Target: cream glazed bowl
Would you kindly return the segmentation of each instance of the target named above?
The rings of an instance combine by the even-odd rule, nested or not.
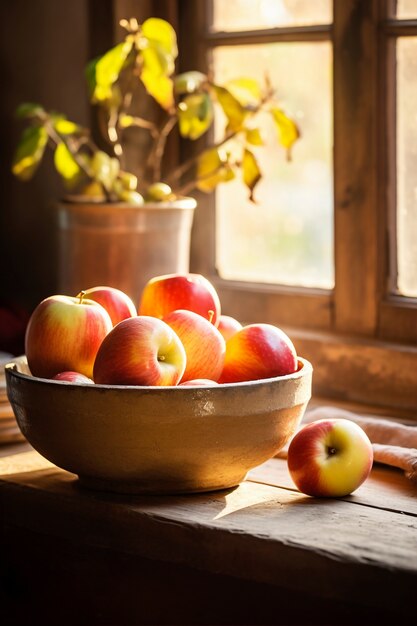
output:
[[[299,425],[311,395],[312,365],[306,360],[299,357],[299,369],[293,374],[274,378],[238,383],[209,386],[146,387],[74,384],[31,376],[25,357],[20,357],[5,366],[8,397],[23,435],[40,454],[59,467],[77,475],[81,484],[88,488],[123,493],[171,494],[209,491],[234,487],[244,479],[248,471],[274,456],[289,440]]]

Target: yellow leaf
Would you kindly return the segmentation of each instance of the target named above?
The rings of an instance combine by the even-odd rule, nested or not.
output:
[[[76,124],[68,120],[62,118],[57,120],[54,124],[54,126],[57,132],[64,135],[67,135],[75,133],[80,130],[80,127]]]
[[[239,102],[244,107],[250,106],[255,107],[259,106],[262,97],[262,93],[260,85],[255,79],[247,78],[239,78],[227,82],[226,87]]]
[[[261,178],[261,173],[256,159],[253,153],[245,148],[244,152],[242,164],[243,175],[243,179],[250,192],[249,199],[254,202],[254,197],[253,192],[255,187]]]
[[[174,105],[173,86],[172,80],[164,74],[160,73],[156,73],[148,68],[144,67],[141,74],[141,79],[148,93],[157,101],[160,106],[166,110],[168,110]]]
[[[149,44],[154,46],[158,45],[167,55],[169,55],[175,59],[178,54],[176,33],[172,26],[165,20],[158,18],[149,18],[142,24],[141,29],[143,35],[148,40]]]
[[[275,107],[271,109],[271,113],[277,128],[279,141],[283,147],[287,149],[287,159],[291,161],[291,149],[296,140],[300,137],[300,132],[296,123],[284,113],[281,109]]]
[[[70,184],[75,183],[81,173],[81,169],[64,143],[59,143],[54,154],[54,160],[55,166],[60,175]]]
[[[264,144],[259,128],[249,128],[245,129],[246,139],[249,144],[254,145],[260,146]]]
[[[224,87],[215,85],[212,85],[218,100],[228,120],[228,129],[233,132],[240,130],[247,114],[244,108],[231,92]]]
[[[95,74],[95,87],[93,97],[95,101],[102,101],[112,97],[112,86],[117,80],[127,58],[132,49],[133,43],[132,39],[127,40],[115,46],[101,57],[94,66]]]
[[[221,156],[217,149],[211,149],[203,153],[199,159],[197,169],[197,188],[204,192],[211,192],[219,183],[229,181],[235,178],[235,174],[230,164],[225,160]]]

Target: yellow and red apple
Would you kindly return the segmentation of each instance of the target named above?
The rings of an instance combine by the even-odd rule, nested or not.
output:
[[[182,387],[183,386],[195,387],[195,386],[199,387],[204,386],[218,386],[218,383],[215,381],[207,379],[191,379],[193,380],[189,380],[182,382],[180,382],[178,386]]]
[[[175,310],[182,309],[190,310],[201,315],[216,325],[221,312],[219,297],[213,285],[203,275],[189,273],[187,274],[172,274],[155,277],[148,281],[143,290],[138,308],[139,314],[163,318],[169,313]]]
[[[123,320],[137,315],[137,311],[133,302],[129,296],[119,289],[107,286],[97,286],[85,290],[84,293],[86,298],[96,301],[104,307],[108,313],[112,321],[113,326]]]
[[[274,325],[261,323],[245,326],[236,332],[226,343],[226,350],[224,366],[219,383],[230,383],[269,378],[290,374],[296,372],[298,367],[296,350],[292,342],[286,333]]]
[[[209,379],[217,381],[223,369],[225,350],[225,342],[223,337],[216,327],[204,317],[190,310],[180,309],[169,313],[162,319],[176,332],[184,347],[186,355],[186,367],[180,382],[195,379]]]
[[[177,334],[162,320],[149,316],[138,316],[123,320],[112,329],[103,341],[98,351],[94,366],[93,378],[95,383],[101,384],[120,385],[169,386],[178,384],[185,370],[186,364],[186,356],[184,348]]]
[[[52,377],[53,380],[78,384],[94,384],[94,381],[90,378],[86,377],[85,375],[78,372],[70,371],[65,371],[59,373]]]
[[[35,377],[51,378],[62,371],[76,371],[92,379],[94,361],[98,350],[104,338],[113,327],[109,314],[101,305],[94,301],[85,298],[82,293],[76,297],[60,295],[51,296],[43,300],[35,309],[30,317],[25,336],[25,350],[30,370]]]
[[[306,425],[295,435],[290,444],[288,451],[288,469],[294,483],[301,492],[310,496],[323,497],[342,497],[350,494],[360,486],[367,478],[371,470],[373,462],[373,451],[371,442],[362,428],[352,421],[345,419],[335,419],[319,420]]]
[[[226,341],[227,341],[238,331],[242,329],[242,324],[232,316],[221,314],[218,321],[217,327],[220,332]]]

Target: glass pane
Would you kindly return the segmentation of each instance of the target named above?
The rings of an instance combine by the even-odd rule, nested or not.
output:
[[[214,50],[214,68],[216,80],[223,82],[242,75],[260,78],[267,72],[278,91],[284,111],[297,118],[302,134],[293,149],[293,160],[287,163],[284,150],[276,142],[276,131],[269,117],[263,119],[262,132],[266,145],[254,149],[264,176],[255,190],[256,205],[249,201],[247,191],[241,181],[234,181],[218,186],[216,193],[216,254],[219,273],[223,278],[312,287],[332,288],[334,284],[333,241],[332,117],[332,66],[331,43],[289,43],[248,46],[219,47]],[[305,70],[314,66],[314,72]]]
[[[332,22],[332,0],[213,0],[213,29],[217,31],[233,31],[251,29],[262,29],[278,27],[320,24],[328,24]]]
[[[417,71],[417,37],[405,37],[399,39],[397,43],[397,252],[398,274],[398,289],[401,294],[409,296],[417,296],[417,83],[416,79]]]
[[[397,0],[396,13],[396,17],[399,19],[410,19],[417,18],[417,0]]]

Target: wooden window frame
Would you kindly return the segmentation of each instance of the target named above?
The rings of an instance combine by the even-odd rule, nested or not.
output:
[[[335,245],[335,289],[330,291],[224,280],[217,274],[215,259],[215,197],[198,194],[198,208],[194,226],[192,249],[192,269],[209,277],[218,289],[225,312],[247,322],[263,321],[279,325],[290,333],[300,354],[311,360],[315,369],[313,390],[317,396],[370,405],[399,416],[417,417],[417,299],[400,297],[392,293],[392,281],[396,269],[390,245],[395,219],[395,182],[392,178],[395,166],[395,103],[393,49],[397,35],[417,35],[417,20],[400,21],[392,19],[393,0],[333,0],[334,17],[332,25],[282,28],[245,32],[212,33],[206,29],[211,17],[206,12],[211,3],[182,0],[179,7],[180,70],[199,69],[206,72],[208,51],[215,46],[270,42],[331,41],[333,45],[334,71],[334,219]],[[182,147],[182,157],[189,156],[190,147]],[[194,149],[201,149],[202,141],[194,145]]]

